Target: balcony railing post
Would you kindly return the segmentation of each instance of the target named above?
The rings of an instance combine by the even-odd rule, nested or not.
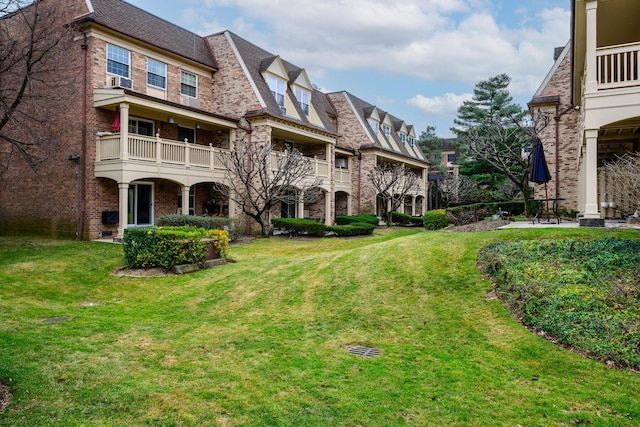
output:
[[[184,139],[185,145],[185,166],[186,168],[190,168],[190,145],[187,138]]]
[[[162,141],[158,132],[156,135],[156,163],[161,163],[162,159]]]
[[[215,154],[212,143],[209,143],[209,159],[210,167],[211,169],[215,169]]]

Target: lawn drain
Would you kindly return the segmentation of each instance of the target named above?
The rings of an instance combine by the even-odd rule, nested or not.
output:
[[[53,323],[70,321],[72,319],[68,317],[51,317],[53,318],[49,318],[41,320],[42,323]]]
[[[347,351],[352,354],[363,357],[375,357],[381,354],[380,350],[374,348],[357,345],[353,346],[347,348]]]

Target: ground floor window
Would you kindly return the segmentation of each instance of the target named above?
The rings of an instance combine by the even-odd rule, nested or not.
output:
[[[153,210],[154,190],[153,183],[138,182],[130,184],[128,192],[128,212],[127,219],[129,225],[139,226],[152,225],[154,220]]]

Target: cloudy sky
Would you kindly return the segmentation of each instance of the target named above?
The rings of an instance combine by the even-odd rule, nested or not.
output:
[[[565,46],[569,38],[570,0],[404,0],[397,2],[386,0],[207,0],[127,0],[132,4],[194,32],[205,35],[228,29],[251,42],[306,70],[312,82],[326,92],[345,90],[414,125],[418,135],[429,125],[436,127],[436,133],[444,137],[451,136],[450,130],[459,105],[466,99],[470,99],[476,83],[505,72],[512,78],[510,89],[515,101],[525,107],[553,64],[553,47]]]

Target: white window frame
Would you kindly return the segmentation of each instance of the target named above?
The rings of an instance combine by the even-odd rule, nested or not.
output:
[[[132,131],[129,127],[129,133],[132,133],[137,135],[148,136],[154,136],[156,131],[155,128],[155,122],[151,120],[139,118],[138,117],[130,116],[129,118],[129,122],[135,121],[136,122],[135,127],[135,131]],[[141,122],[150,123],[152,126],[152,135],[147,135],[139,134],[138,131],[139,128],[138,123]],[[131,124],[130,123],[127,125],[129,126]]]
[[[406,135],[403,133],[401,133],[399,134],[401,142],[404,144],[406,143]]]
[[[106,66],[107,74],[119,76],[129,79],[131,74],[131,52],[128,50],[118,46],[111,44],[107,43],[106,48]],[[125,75],[116,71],[109,71],[109,64],[110,62],[126,66],[127,74]],[[122,62],[125,60],[123,53],[126,53],[126,62]]]
[[[148,57],[147,58],[147,85],[157,88],[165,90],[167,89],[167,64],[158,60]],[[149,80],[151,76],[155,76],[159,77],[163,79],[163,85],[161,86],[150,82]]]
[[[374,135],[378,136],[379,127],[379,123],[377,120],[373,119],[370,118],[368,121],[371,128],[372,128]]]
[[[305,89],[296,87],[295,90],[295,95],[304,113],[308,116],[309,114],[309,108],[311,96],[311,92]]]
[[[382,131],[384,135],[385,135],[387,139],[390,138],[391,130],[390,126],[386,125],[387,124],[382,124]]]
[[[269,87],[279,107],[285,108],[285,99],[287,83],[284,80],[270,74],[267,79]]]
[[[180,86],[180,92],[182,95],[190,97],[196,99],[198,98],[198,75],[181,69]],[[192,95],[183,91],[183,85],[190,87],[193,87],[195,91],[195,95]],[[190,82],[185,82],[185,76],[191,77],[192,76],[195,80],[195,86],[190,84]]]

